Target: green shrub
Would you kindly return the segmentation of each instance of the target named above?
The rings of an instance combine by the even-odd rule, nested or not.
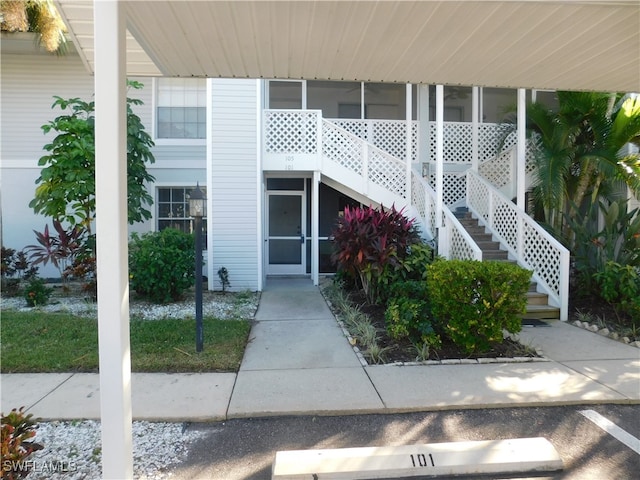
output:
[[[44,280],[37,278],[32,278],[26,286],[23,293],[24,298],[30,308],[31,307],[42,306],[47,304],[53,289],[46,287]]]
[[[634,323],[640,321],[640,274],[639,269],[630,265],[623,265],[609,260],[605,265],[602,271],[595,273],[593,277],[599,289],[599,294],[604,300],[613,305],[616,309],[620,309],[630,315]]]
[[[385,312],[385,321],[388,334],[395,339],[409,338],[412,342],[422,343],[437,334],[434,329],[426,281],[414,281],[395,282],[389,289],[389,302]]]
[[[492,343],[499,343],[503,341],[503,330],[513,333],[521,330],[521,316],[526,310],[526,293],[530,285],[531,272],[513,264],[497,262],[484,262],[461,260],[441,261],[435,262],[429,267],[427,281],[431,304],[433,313],[444,332],[453,342],[469,353],[488,351]]]
[[[391,299],[398,296],[403,296],[393,293],[395,286],[400,285],[400,288],[407,288],[407,282],[416,281],[424,285],[418,289],[426,288],[425,280],[428,266],[433,260],[433,248],[423,242],[411,243],[407,248],[405,256],[398,258],[397,264],[393,268],[388,264],[374,280],[377,294],[377,301],[380,303],[387,303]]]
[[[195,256],[193,235],[187,234],[175,229],[168,228],[161,231],[148,233],[141,236],[133,233],[129,249],[130,288],[138,294],[146,297],[154,302],[161,303],[179,300],[186,290],[195,284]]]

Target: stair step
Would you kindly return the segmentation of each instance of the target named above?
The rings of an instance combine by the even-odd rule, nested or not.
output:
[[[527,305],[526,312],[523,316],[524,318],[547,319],[553,319],[558,320],[560,317],[560,310],[559,308],[547,305]]]
[[[483,251],[488,250],[486,251],[493,250],[500,250],[500,243],[495,241],[480,240],[476,240],[476,243],[481,250]]]
[[[499,250],[486,250],[488,251],[483,250],[482,253],[482,259],[485,260],[504,260],[508,259],[508,253],[507,251]]]
[[[544,293],[534,292],[529,291],[527,294],[527,305],[541,305],[548,306],[548,295]]]
[[[488,233],[476,233],[468,232],[473,239],[477,242],[492,242],[494,241],[492,235]]]
[[[483,225],[477,224],[479,223],[475,220],[466,219],[462,219],[459,223],[467,229],[474,230],[479,230],[484,231],[486,227]]]

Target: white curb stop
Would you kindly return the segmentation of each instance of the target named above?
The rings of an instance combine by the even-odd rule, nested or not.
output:
[[[562,460],[553,445],[545,437],[482,441],[473,441],[381,447],[278,451],[272,467],[272,480],[290,480],[307,479],[312,480],[343,479],[356,480],[393,478],[424,477],[446,475],[500,474],[530,472],[546,472],[562,470],[563,466]]]

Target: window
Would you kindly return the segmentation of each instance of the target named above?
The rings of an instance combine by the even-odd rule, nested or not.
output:
[[[159,78],[157,84],[156,138],[161,139],[206,139],[206,83],[205,79]]]
[[[189,213],[189,196],[193,187],[161,187],[157,189],[157,231],[167,228],[172,228],[180,230],[187,233],[192,233],[192,219]],[[206,245],[206,218],[203,218],[203,225],[204,233],[203,244]],[[206,188],[200,187],[200,188],[206,196]]]

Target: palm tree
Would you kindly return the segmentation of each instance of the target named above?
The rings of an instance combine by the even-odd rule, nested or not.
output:
[[[58,54],[64,54],[66,50],[66,28],[52,0],[34,0],[8,1],[2,0],[0,5],[1,31],[6,32],[32,32],[37,33],[38,44],[43,46],[47,51]]]
[[[539,139],[536,155],[536,184],[534,190],[534,197],[544,211],[544,221],[550,226],[551,230],[571,247],[573,236],[568,218],[575,218],[581,208],[598,204],[598,199],[607,196],[613,189],[615,182],[623,181],[637,196],[640,192],[640,155],[623,149],[626,144],[640,142],[640,97],[631,95],[621,96],[616,94],[589,92],[558,92],[559,109],[556,113],[537,103],[530,104],[527,111],[529,131],[536,133]]]

